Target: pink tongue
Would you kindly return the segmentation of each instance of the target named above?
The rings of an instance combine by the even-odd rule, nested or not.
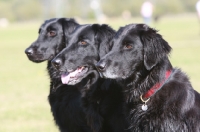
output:
[[[62,74],[61,76],[61,80],[63,84],[68,84],[70,78],[69,74]]]
[[[82,71],[83,68],[79,68],[73,72],[69,73],[70,74],[65,73],[61,75],[61,80],[63,84],[68,84],[70,79],[70,78],[74,78],[78,73]]]

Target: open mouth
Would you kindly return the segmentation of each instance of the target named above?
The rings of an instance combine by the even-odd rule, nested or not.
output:
[[[73,85],[81,81],[82,78],[88,70],[88,67],[86,66],[82,66],[80,67],[79,67],[75,70],[71,72],[66,72],[61,75],[61,80],[63,84],[68,84],[71,85],[69,84]]]

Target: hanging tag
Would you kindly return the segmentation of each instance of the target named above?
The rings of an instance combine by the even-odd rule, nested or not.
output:
[[[140,98],[143,103],[144,101],[144,103],[141,108],[142,108],[143,111],[145,111],[149,108],[148,107],[146,104],[150,99],[149,97],[147,100],[143,100],[143,99],[141,94]]]
[[[145,111],[148,109],[148,106],[145,104],[142,105],[142,110]]]

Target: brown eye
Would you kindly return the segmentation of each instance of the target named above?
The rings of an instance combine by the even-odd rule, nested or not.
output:
[[[56,35],[56,32],[54,31],[49,31],[48,34],[48,36],[52,37]]]
[[[86,41],[82,40],[80,41],[81,45],[86,45],[88,43]]]
[[[128,44],[127,44],[123,47],[126,49],[131,49],[132,47],[132,45]]]

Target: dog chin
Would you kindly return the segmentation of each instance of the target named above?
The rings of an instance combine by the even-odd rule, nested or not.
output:
[[[29,60],[33,62],[38,63],[44,62],[45,61],[50,59],[48,58],[47,58],[41,55],[37,56],[32,56],[34,55],[30,56],[27,56]]]
[[[100,73],[100,75],[102,78],[106,78],[115,79],[119,78],[119,76],[115,74],[108,72],[102,72],[104,73]]]
[[[46,61],[45,59],[43,60],[44,59],[39,59],[29,58],[29,60],[36,63],[40,63]]]
[[[51,55],[45,56],[41,54],[38,55],[34,56],[28,56],[28,58],[31,62],[32,61],[36,63],[40,63],[48,60],[49,61],[50,61],[56,56],[52,54]]]
[[[75,85],[82,81],[83,78],[81,78],[77,79],[69,80],[68,85]]]

